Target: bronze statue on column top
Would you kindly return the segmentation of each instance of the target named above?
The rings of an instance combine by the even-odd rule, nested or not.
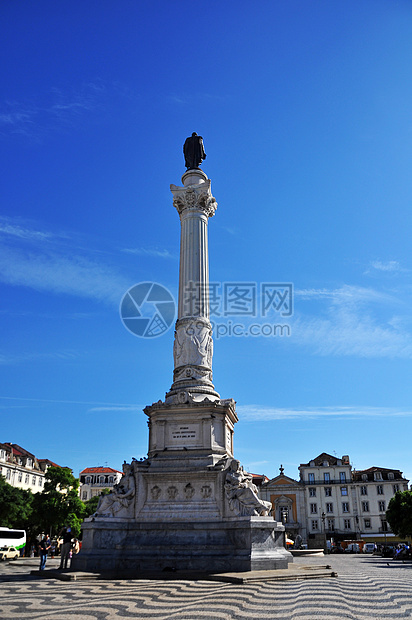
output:
[[[185,159],[185,165],[187,169],[197,169],[205,158],[206,158],[206,154],[204,149],[203,140],[202,136],[198,136],[196,132],[193,132],[191,136],[187,138],[185,142],[183,147],[183,151]]]

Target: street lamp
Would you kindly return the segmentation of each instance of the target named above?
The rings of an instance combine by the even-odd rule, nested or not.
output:
[[[326,516],[325,512],[322,512],[321,517],[323,526],[324,544],[324,553],[328,552],[327,551],[327,546],[326,542],[327,542],[326,538],[326,534],[325,521]]]

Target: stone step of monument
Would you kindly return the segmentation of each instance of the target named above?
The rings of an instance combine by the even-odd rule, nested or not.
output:
[[[337,573],[331,570],[329,565],[322,566],[316,565],[299,565],[295,564],[286,569],[268,570],[233,573],[210,574],[194,571],[159,571],[138,572],[130,570],[126,571],[119,570],[94,572],[50,569],[42,571],[36,570],[31,571],[31,574],[45,579],[56,579],[61,581],[124,580],[145,580],[164,581],[168,580],[189,581],[213,581],[240,584],[268,581],[302,580],[337,577]]]

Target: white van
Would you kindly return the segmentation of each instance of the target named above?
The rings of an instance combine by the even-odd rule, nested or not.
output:
[[[372,553],[374,552],[376,547],[375,543],[365,543],[363,547],[363,553]]]
[[[348,545],[345,550],[346,553],[358,553],[360,552],[360,548],[359,544],[355,543],[352,543]]]

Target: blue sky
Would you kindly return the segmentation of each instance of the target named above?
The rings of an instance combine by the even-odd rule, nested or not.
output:
[[[164,397],[172,382],[173,329],[155,339],[134,338],[121,323],[118,306],[125,292],[137,282],[158,281],[177,297],[180,223],[169,188],[170,182],[180,186],[184,167],[182,144],[194,130],[203,136],[207,158],[202,167],[211,180],[218,210],[209,223],[210,278],[215,283],[293,283],[294,316],[255,317],[255,323],[288,324],[290,337],[223,337],[215,339],[214,384],[223,398],[235,398],[240,418],[235,430],[235,455],[252,471],[275,477],[282,462],[287,475],[297,477],[297,466],[320,453],[348,454],[357,470],[375,465],[400,469],[411,479],[412,400],[411,395],[412,325],[411,301],[412,5],[408,0],[209,2],[72,1],[2,2],[0,133],[2,168],[0,234],[1,340],[0,344],[2,440],[18,443],[37,455],[72,467],[75,474],[85,467],[106,464],[113,467],[147,453],[147,423],[141,408]]]

